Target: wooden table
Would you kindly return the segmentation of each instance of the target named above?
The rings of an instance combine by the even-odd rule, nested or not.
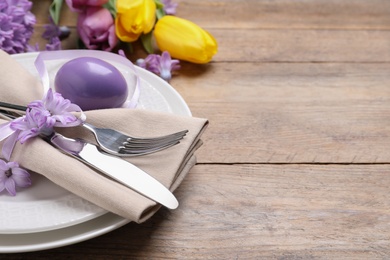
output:
[[[312,0],[218,0],[174,0],[179,3],[177,15],[195,22],[211,32],[219,42],[219,52],[208,65],[197,65],[183,62],[181,71],[172,79],[171,84],[186,100],[194,116],[208,118],[211,124],[203,137],[204,145],[198,152],[198,163],[175,193],[181,204],[176,211],[162,209],[146,223],[140,225],[132,223],[102,236],[73,245],[40,252],[3,255],[9,259],[35,258],[50,259],[77,258],[82,256],[86,259],[158,259],[162,258],[185,259],[388,259],[390,255],[390,21],[390,0]],[[35,0],[33,11],[37,16],[39,24],[32,42],[41,41],[42,24],[47,23],[48,0]],[[64,48],[76,48],[75,15],[65,9],[60,24],[71,26],[73,35],[63,43]],[[146,54],[138,50],[130,59],[134,60]]]

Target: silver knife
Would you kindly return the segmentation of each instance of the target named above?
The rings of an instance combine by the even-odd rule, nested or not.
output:
[[[176,209],[179,205],[177,200],[173,194],[162,184],[144,171],[132,164],[120,158],[100,152],[96,146],[81,139],[74,139],[65,137],[62,135],[55,132],[50,135],[42,138],[64,153],[73,157],[79,160],[85,164],[104,174],[150,199],[170,209]]]
[[[52,135],[43,137],[45,140],[64,153],[73,157],[124,185],[152,200],[170,209],[176,209],[179,205],[177,200],[173,194],[162,184],[144,171],[132,164],[120,158],[104,153],[100,152],[96,146],[81,139],[75,139],[64,137],[64,136],[53,131]]]

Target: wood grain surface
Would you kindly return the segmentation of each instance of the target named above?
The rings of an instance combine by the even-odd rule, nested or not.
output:
[[[1,255],[1,259],[97,259],[390,259],[390,0],[293,0],[231,0],[205,1],[173,0],[179,3],[177,15],[195,22],[211,32],[219,42],[219,51],[210,64],[199,65],[182,62],[182,68],[173,78],[170,83],[186,100],[194,116],[208,118],[211,124],[203,137],[204,145],[198,152],[198,163],[175,193],[181,205],[174,211],[162,209],[146,223],[139,225],[131,223],[112,232],[81,243],[39,252]],[[38,25],[32,41],[44,45],[40,36],[48,19],[49,0],[34,0],[33,12],[37,15]],[[64,7],[60,24],[70,26],[73,35],[63,43],[64,48],[76,48],[76,15]],[[143,50],[139,49],[128,57],[133,60],[146,55]]]

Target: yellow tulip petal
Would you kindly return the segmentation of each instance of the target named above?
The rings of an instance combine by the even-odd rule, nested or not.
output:
[[[132,33],[128,31],[124,28],[123,27],[118,17],[117,18],[115,21],[115,26],[116,34],[119,39],[124,42],[131,42],[136,41],[139,37],[139,35],[137,34]]]
[[[217,51],[217,43],[213,36],[195,24],[187,20],[173,16],[165,16],[157,22],[154,32],[155,39],[158,46],[161,51],[167,51],[175,58],[188,61],[195,63],[205,63],[209,62]]]
[[[143,0],[117,0],[116,5],[116,12],[120,14],[126,13],[127,11],[135,8],[136,9],[141,5],[143,4]]]
[[[143,31],[145,34],[150,32],[153,28],[156,20],[156,5],[154,1],[155,0],[145,0],[144,4],[144,8],[143,13],[144,17],[143,22],[144,20],[144,29]]]
[[[116,33],[119,39],[123,41],[130,42],[134,41],[138,39],[142,33],[147,33],[151,31],[155,23],[155,19],[156,5],[154,0],[118,0],[116,4],[117,13],[116,22]]]

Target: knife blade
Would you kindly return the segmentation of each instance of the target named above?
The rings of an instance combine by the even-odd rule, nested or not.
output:
[[[176,209],[179,205],[177,200],[175,197],[167,188],[154,178],[136,166],[118,157],[100,152],[96,146],[81,139],[76,139],[68,138],[58,133],[54,132],[49,136],[43,137],[46,141],[64,153],[73,157],[101,173],[106,175],[146,197],[170,209]]]

